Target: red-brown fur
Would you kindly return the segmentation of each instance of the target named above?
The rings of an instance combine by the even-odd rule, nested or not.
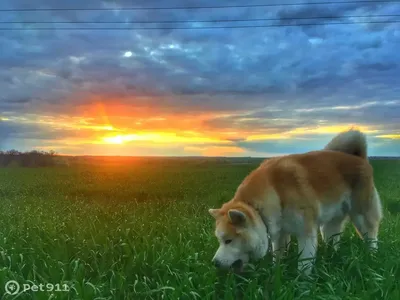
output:
[[[375,188],[373,178],[373,170],[368,161],[365,137],[359,132],[353,130],[337,135],[323,150],[299,154],[294,154],[268,159],[246,177],[237,189],[232,199],[220,208],[210,211],[216,219],[216,228],[220,231],[232,236],[236,233],[236,227],[228,215],[228,211],[234,209],[241,211],[246,215],[248,229],[262,218],[268,227],[270,220],[276,221],[280,218],[283,211],[288,211],[301,216],[305,226],[301,229],[305,237],[312,234],[319,225],[322,208],[343,201],[343,197],[348,194],[351,199],[350,218],[354,218],[358,232],[362,230],[369,237],[376,239],[382,215],[380,205],[380,201]],[[275,240],[283,239],[279,235],[283,228],[277,228]]]

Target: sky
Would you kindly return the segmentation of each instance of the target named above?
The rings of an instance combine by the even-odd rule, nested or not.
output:
[[[75,155],[259,156],[264,157],[321,149],[335,134],[354,126],[368,135],[369,155],[400,156],[400,15],[400,3],[358,3],[354,2],[312,5],[300,0],[280,1],[165,1],[84,1],[70,0],[68,4],[47,0],[2,0],[0,6],[0,49],[0,150],[54,150],[59,154]],[[147,8],[154,7],[246,5],[296,3],[291,5],[210,9],[122,10],[127,7]],[[24,8],[105,8],[109,10],[3,11]],[[244,20],[273,19],[268,21],[254,21],[207,23],[198,21],[213,20]],[[250,28],[203,28],[211,26],[254,26]],[[147,30],[109,30],[112,28],[159,28]],[[29,24],[17,22],[72,22],[76,23]],[[370,22],[355,24],[331,24],[337,22],[361,22]],[[129,23],[134,21],[155,22],[140,24]],[[167,23],[172,21],[192,21],[185,23]],[[253,27],[272,24],[276,27]],[[386,15],[382,17],[367,17],[371,15]],[[383,20],[387,23],[370,23]],[[77,30],[83,28],[103,28]]]

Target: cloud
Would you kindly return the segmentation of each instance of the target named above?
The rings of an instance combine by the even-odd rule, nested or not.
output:
[[[154,30],[42,30],[4,31],[0,37],[0,63],[3,67],[0,71],[0,113],[15,117],[30,114],[57,118],[68,116],[87,118],[95,116],[104,125],[104,116],[117,128],[136,130],[159,130],[164,126],[166,131],[175,131],[190,127],[209,133],[218,132],[229,140],[245,140],[247,136],[258,134],[277,134],[304,127],[338,124],[359,124],[382,130],[381,134],[392,134],[398,129],[399,119],[400,54],[397,50],[400,39],[399,24],[384,24],[328,25],[331,21],[316,19],[317,26],[238,29]],[[112,7],[112,11],[59,11],[11,13],[1,17],[6,21],[123,21],[127,24],[57,25],[53,26],[91,26],[95,27],[138,26],[130,23],[136,20],[190,20],[275,18],[279,21],[239,23],[254,25],[277,23],[311,23],[292,19],[317,16],[334,17],[349,22],[351,15],[388,14],[399,13],[400,5],[393,3],[362,3],[323,5],[308,5],[299,0],[299,5],[250,9],[180,10],[122,11],[117,8],[133,5],[128,1],[73,1],[68,2],[69,7]],[[41,125],[34,134],[24,125],[6,125],[2,122],[2,134],[16,138],[31,135],[34,139],[68,137],[75,135],[66,129],[59,131]],[[54,2],[46,0],[34,1],[20,0],[16,1],[6,0],[1,7],[54,8]],[[160,23],[140,26],[161,27],[175,27],[179,25]],[[192,22],[178,26],[209,26],[214,24]],[[216,5],[211,0],[197,2],[198,6]],[[168,1],[168,6],[183,6],[179,0]],[[146,1],[136,1],[135,6],[154,6]],[[218,3],[218,5],[243,4],[238,1]],[[162,122],[144,120],[158,117],[168,121]],[[214,26],[239,25],[231,22]],[[343,106],[352,107],[348,109],[330,109]],[[82,135],[92,138],[94,134],[86,133]],[[194,125],[189,125],[190,118],[194,118]],[[256,0],[248,4],[259,4]],[[361,106],[373,102],[371,106]]]

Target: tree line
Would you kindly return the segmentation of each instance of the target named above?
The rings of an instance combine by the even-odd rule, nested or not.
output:
[[[46,167],[58,165],[64,160],[57,155],[55,151],[51,150],[52,151],[40,151],[34,150],[25,152],[21,152],[13,149],[13,150],[4,151],[0,151],[0,167],[8,167],[12,166],[25,167]]]

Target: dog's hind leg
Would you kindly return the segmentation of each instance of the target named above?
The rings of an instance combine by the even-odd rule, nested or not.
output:
[[[375,187],[373,187],[373,190],[369,197],[370,197],[370,201],[367,200],[368,206],[358,210],[352,210],[350,215],[353,223],[360,237],[364,239],[367,239],[370,249],[378,249],[377,241],[378,243],[378,233],[381,219],[383,218],[381,203],[379,195]]]
[[[331,241],[332,241],[334,249],[337,250],[343,228],[346,221],[346,216],[340,216],[342,217],[337,217],[331,220],[325,224],[321,227],[321,233],[323,240],[327,243]]]

